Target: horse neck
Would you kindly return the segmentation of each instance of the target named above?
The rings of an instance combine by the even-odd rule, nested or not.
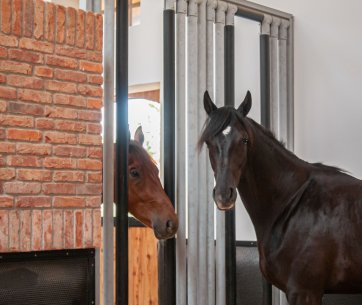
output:
[[[308,170],[305,162],[299,159],[291,153],[287,151],[284,147],[254,124],[253,129],[254,136],[252,147],[249,148],[246,167],[238,185],[238,189],[244,204],[251,218],[255,228],[259,242],[272,226],[275,220],[280,214],[293,196],[308,178]]]

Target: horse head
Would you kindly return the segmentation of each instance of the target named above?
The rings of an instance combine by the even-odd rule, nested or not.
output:
[[[148,227],[153,228],[155,236],[159,239],[167,239],[174,236],[178,228],[178,219],[170,200],[166,194],[161,184],[159,177],[159,172],[155,162],[143,147],[144,137],[141,126],[137,128],[134,136],[134,140],[130,140],[129,146],[128,167],[129,176],[128,179],[128,203],[129,211],[139,220]]]
[[[250,110],[252,101],[250,92],[248,91],[244,100],[238,109],[228,106],[218,108],[211,99],[207,91],[204,93],[204,107],[208,117],[202,134],[199,141],[199,148],[200,150],[204,142],[207,146],[211,165],[214,172],[216,183],[213,193],[213,197],[217,207],[221,210],[228,210],[233,208],[237,197],[237,193],[236,189],[241,177],[246,164],[248,152],[248,146],[250,139],[244,119]]]

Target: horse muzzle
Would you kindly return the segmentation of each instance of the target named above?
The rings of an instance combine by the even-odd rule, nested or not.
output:
[[[229,187],[231,188],[227,188],[223,191],[218,190],[214,187],[213,194],[213,198],[215,202],[218,209],[224,211],[234,208],[237,195],[236,189]]]
[[[176,218],[174,219],[170,219],[165,222],[167,223],[159,222],[156,223],[152,226],[153,228],[156,239],[163,240],[171,238],[176,234],[178,227],[178,219]]]

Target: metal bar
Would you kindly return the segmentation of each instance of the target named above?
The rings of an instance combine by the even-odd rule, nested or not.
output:
[[[104,49],[103,56],[104,78],[104,115],[103,126],[104,130],[103,145],[103,297],[103,304],[114,304],[114,219],[113,214],[114,192],[114,68],[115,64],[114,49],[114,0],[105,0],[104,23]]]
[[[164,47],[163,80],[164,96],[163,100],[164,112],[163,146],[164,150],[163,154],[164,158],[164,189],[174,206],[175,198],[175,11],[172,9],[165,9],[163,13],[163,20],[164,24],[163,29]],[[159,305],[174,305],[176,302],[176,276],[175,272],[176,268],[175,253],[175,238],[159,242],[159,279],[161,284],[159,286]]]
[[[270,123],[270,106],[269,102],[270,96],[270,64],[269,37],[271,37],[267,34],[260,34],[260,71],[261,69],[260,78],[260,86],[261,92],[260,96],[261,102],[261,124],[265,127],[269,129],[271,124]]]
[[[199,191],[198,184],[198,153],[195,148],[197,142],[198,118],[198,25],[198,3],[194,0],[188,2],[187,35],[187,115],[187,154],[188,158],[187,171],[187,191],[188,213],[188,233],[187,256],[187,279],[188,291],[187,293],[188,305],[197,305],[198,267],[198,223],[199,217],[198,213],[199,209],[198,203],[198,195]]]
[[[279,91],[279,77],[278,45],[278,39],[279,27],[281,20],[278,18],[272,17],[271,30],[269,42],[270,42],[270,103],[270,127],[278,139],[280,139],[280,131],[279,124],[281,119],[280,114]]]
[[[176,205],[179,222],[179,226],[177,234],[176,245],[176,305],[187,305],[187,265],[186,232],[186,182],[186,166],[187,162],[186,151],[186,32],[186,24],[187,2],[183,0],[177,2],[176,27],[176,113],[176,199]]]
[[[225,271],[226,283],[226,305],[236,305],[236,261],[235,228],[235,210],[225,211],[225,253],[226,267]],[[235,66],[234,53],[235,49],[234,44],[234,25],[225,25],[225,52],[224,56],[225,60],[225,105],[234,106],[235,102],[235,72],[234,70]]]
[[[117,0],[116,14],[117,18],[116,23],[116,50],[117,54],[116,61],[116,101],[117,105],[116,120],[116,177],[115,181],[116,197],[116,217],[117,221],[116,226],[116,305],[128,305],[128,140],[128,47],[128,0]]]
[[[288,78],[287,82],[288,90],[288,133],[287,146],[290,150],[294,151],[294,22],[293,18],[290,18],[289,22],[287,42],[287,68]]]

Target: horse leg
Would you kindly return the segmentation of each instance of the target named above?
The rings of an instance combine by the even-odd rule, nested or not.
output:
[[[287,292],[287,298],[289,305],[322,305],[322,294],[311,291],[305,291],[299,290],[301,291],[297,291]]]

